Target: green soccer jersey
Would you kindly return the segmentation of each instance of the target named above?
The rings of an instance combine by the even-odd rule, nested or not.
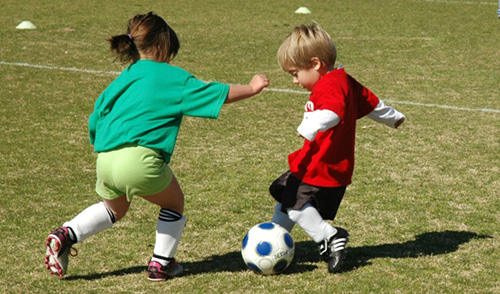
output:
[[[183,115],[207,118],[217,118],[229,91],[229,85],[216,82],[207,83],[197,79],[193,75],[178,67],[149,60],[139,60],[131,65],[121,73],[119,77],[110,84],[99,97],[95,104],[94,110],[89,119],[89,125],[90,143],[94,145],[94,152],[101,152],[108,151],[125,144],[135,144],[163,151],[166,163],[170,162]]]

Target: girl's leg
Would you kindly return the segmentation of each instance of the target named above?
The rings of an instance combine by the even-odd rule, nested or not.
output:
[[[63,224],[63,227],[69,228],[71,232],[75,234],[75,242],[81,242],[89,237],[109,228],[113,226],[114,222],[122,218],[126,213],[130,205],[127,201],[125,195],[113,200],[105,200],[90,206],[84,210],[73,219]]]
[[[181,189],[175,176],[173,176],[172,180],[169,186],[163,191],[157,194],[149,196],[144,196],[143,198],[148,201],[159,206],[161,208],[165,208],[176,212],[182,215],[184,210],[184,195]]]
[[[107,207],[112,213],[112,215],[115,219],[115,221],[117,221],[123,218],[126,214],[127,213],[131,203],[130,201],[129,203],[125,194],[115,199],[111,200],[103,199],[105,200],[103,200]]]
[[[67,272],[69,257],[72,245],[77,242],[81,242],[85,239],[104,230],[112,227],[115,221],[125,215],[130,205],[127,201],[125,195],[113,200],[107,200],[95,204],[88,207],[71,220],[63,224],[63,226],[53,231],[48,237],[46,241],[47,248],[45,262],[51,273],[62,277]]]
[[[174,175],[169,186],[163,191],[155,195],[145,196],[142,198],[161,207],[160,210],[156,233],[156,240],[152,258],[148,267],[148,279],[155,281],[162,281],[174,276],[181,274],[184,268],[176,262],[174,257],[187,220],[182,214],[184,210],[184,195]]]

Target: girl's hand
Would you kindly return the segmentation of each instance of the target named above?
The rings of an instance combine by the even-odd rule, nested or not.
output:
[[[253,90],[255,95],[261,92],[264,88],[269,86],[269,79],[264,75],[262,74],[258,74],[254,76],[249,84],[250,86]]]
[[[226,99],[224,103],[231,103],[239,101],[256,95],[262,91],[265,87],[269,86],[269,80],[266,76],[261,74],[256,74],[252,79],[249,84],[245,85],[231,85]]]

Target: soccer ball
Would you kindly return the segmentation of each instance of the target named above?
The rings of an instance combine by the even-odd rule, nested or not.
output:
[[[248,268],[256,273],[264,275],[278,274],[286,269],[290,264],[294,256],[294,242],[291,236],[287,230],[279,225],[271,222],[267,222],[256,225],[250,229],[243,239],[241,253],[244,261]]]

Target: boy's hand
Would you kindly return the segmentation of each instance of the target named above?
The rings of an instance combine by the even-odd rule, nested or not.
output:
[[[249,84],[253,91],[254,91],[254,95],[260,93],[264,88],[269,86],[269,79],[264,75],[262,74],[258,74],[254,76]]]

